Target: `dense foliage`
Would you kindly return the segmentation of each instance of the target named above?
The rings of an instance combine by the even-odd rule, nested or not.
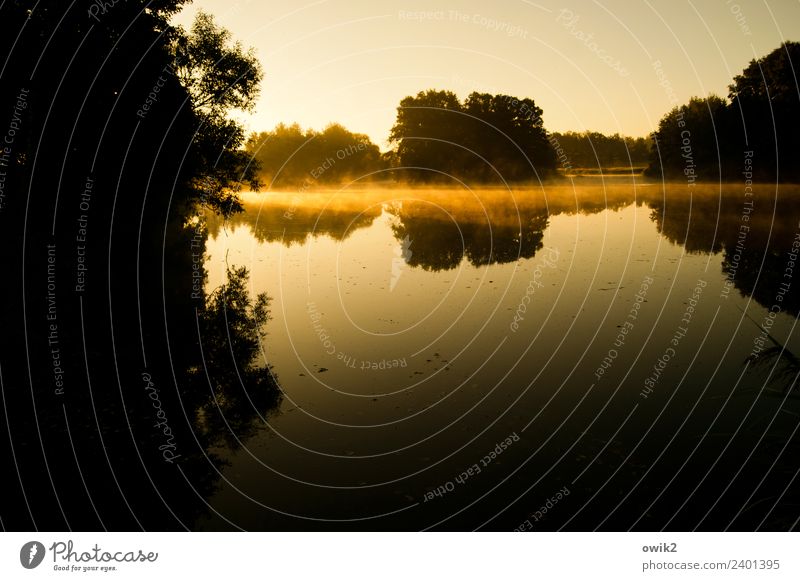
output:
[[[246,144],[247,151],[259,165],[263,182],[270,188],[292,185],[308,188],[314,185],[321,185],[357,179],[375,179],[381,177],[381,172],[388,164],[377,147],[366,135],[352,133],[340,125],[333,123],[322,131],[302,130],[298,124],[288,125],[279,124],[274,130],[252,134]]]
[[[797,129],[800,124],[800,88],[793,63],[800,63],[800,42],[787,42],[765,56],[750,62],[741,75],[734,76],[727,99],[712,95],[706,98],[692,98],[687,104],[674,108],[663,117],[655,134],[648,174],[658,177],[687,179],[691,183],[698,181],[730,180],[793,181],[800,179],[800,165],[796,162],[800,154],[800,138]]]
[[[599,169],[641,167],[647,164],[650,154],[650,141],[643,137],[636,138],[624,136],[618,134],[606,135],[595,131],[577,132],[568,131],[564,133],[553,133],[548,137],[559,159],[559,166],[566,171],[581,168],[595,168]]]
[[[397,118],[390,134],[390,141],[396,145],[395,162],[409,181],[469,182],[508,182],[533,181],[543,178],[555,169],[556,160],[543,125],[542,111],[532,99],[473,92],[462,103],[453,92],[429,90],[402,99],[398,108]]]

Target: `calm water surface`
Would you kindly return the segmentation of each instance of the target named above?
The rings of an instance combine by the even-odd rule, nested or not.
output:
[[[748,198],[742,186],[672,186],[577,182],[529,190],[364,189],[308,193],[247,194],[246,212],[229,221],[209,218],[208,289],[223,283],[226,264],[248,266],[252,295],[265,291],[273,300],[263,351],[284,393],[282,403],[228,459],[205,528],[288,529],[551,529],[706,528],[777,526],[796,515],[784,490],[799,466],[793,437],[799,410],[790,387],[794,362],[786,354],[800,347],[795,328],[800,296],[792,261],[800,211],[798,188],[765,186]]]

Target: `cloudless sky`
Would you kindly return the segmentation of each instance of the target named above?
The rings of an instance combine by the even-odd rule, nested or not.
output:
[[[194,0],[175,21],[188,26],[198,8],[209,12],[245,46],[254,48],[266,73],[256,111],[243,119],[249,130],[268,130],[281,121],[322,130],[329,122],[340,122],[350,130],[365,133],[384,150],[400,99],[429,88],[453,90],[461,99],[474,90],[533,98],[544,111],[544,125],[549,131],[588,130],[644,136],[653,130],[664,113],[692,96],[713,93],[725,96],[733,75],[739,74],[751,59],[765,55],[785,40],[800,40],[800,0],[535,0],[390,1],[386,0],[302,0],[298,2],[253,0]]]

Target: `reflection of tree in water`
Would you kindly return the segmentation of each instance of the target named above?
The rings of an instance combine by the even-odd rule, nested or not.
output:
[[[16,467],[28,498],[36,500],[28,506],[23,500],[3,505],[4,526],[12,530],[28,530],[34,521],[39,528],[85,530],[171,530],[189,527],[209,510],[204,501],[217,487],[226,454],[246,442],[281,401],[278,385],[269,368],[259,364],[260,340],[267,317],[267,298],[249,299],[247,270],[231,269],[226,283],[207,296],[192,299],[192,249],[198,242],[196,231],[172,222],[162,247],[157,235],[141,238],[139,247],[115,249],[115,257],[123,264],[132,263],[138,251],[143,264],[164,264],[164,269],[150,269],[139,288],[120,279],[113,282],[113,335],[108,333],[112,319],[93,307],[109,289],[95,284],[96,293],[82,302],[84,308],[59,311],[59,344],[66,389],[64,397],[54,397],[52,366],[37,364],[30,369],[3,367],[4,406],[15,412],[9,419],[18,453]],[[36,320],[29,335],[29,346],[47,345],[47,326]],[[7,336],[3,343],[6,356],[11,344]],[[30,383],[30,389],[8,389]],[[94,252],[108,250],[92,246]]]
[[[506,192],[482,192],[485,198],[456,196],[451,200],[437,200],[437,205],[416,201],[406,202],[392,206],[388,211],[398,219],[392,227],[396,238],[403,241],[406,237],[413,241],[414,252],[407,261],[409,265],[435,271],[456,268],[464,257],[474,266],[509,263],[521,259],[531,259],[542,246],[543,236],[551,217],[560,214],[593,214],[608,210],[620,210],[635,202],[634,191],[628,184],[621,188],[589,187],[577,191],[573,188],[545,188],[545,196],[538,196],[538,192],[524,192],[512,197]]]
[[[246,443],[278,407],[281,400],[280,388],[269,366],[263,364],[261,347],[269,314],[269,298],[263,293],[252,299],[248,293],[249,273],[245,267],[228,267],[226,281],[208,294],[201,292],[200,298],[192,300],[192,256],[185,250],[191,247],[198,252],[204,250],[207,233],[202,227],[185,228],[176,225],[168,231],[168,244],[162,252],[165,263],[163,288],[167,291],[163,312],[152,292],[143,296],[142,325],[158,329],[165,321],[167,330],[165,347],[150,353],[147,370],[160,390],[160,397],[181,458],[172,465],[164,463],[158,451],[164,440],[163,432],[153,428],[153,410],[150,401],[135,392],[128,403],[128,419],[144,456],[145,467],[174,515],[189,527],[208,511],[203,499],[212,495],[220,481],[219,472],[226,464],[226,456]],[[123,433],[106,435],[104,444],[113,456],[129,457],[122,451],[127,434]],[[103,420],[121,423],[119,405],[110,401]],[[136,498],[135,486],[141,477],[135,469],[125,487],[128,497]],[[152,506],[142,513],[152,512],[156,528],[170,528]],[[160,345],[158,334],[151,334],[147,344]]]
[[[621,198],[615,197],[610,199],[596,198],[581,199],[577,200],[573,206],[566,206],[562,203],[557,203],[548,205],[549,214],[552,216],[559,214],[573,215],[576,214],[587,215],[596,214],[607,210],[612,211],[619,211],[629,206],[634,203],[641,204],[641,201],[635,200],[632,189],[630,195]]]
[[[745,199],[742,186],[726,186],[721,191],[708,190],[692,197],[667,192],[667,201],[650,202],[653,211],[651,216],[661,233],[671,241],[697,253],[722,253],[722,272],[742,295],[750,296],[767,310],[776,304],[776,295],[783,281],[786,265],[797,232],[800,207],[795,188],[781,186],[776,202],[774,186],[755,187],[752,213],[743,212]],[[758,475],[758,482],[754,481],[739,511],[740,521],[771,530],[785,530],[793,526],[798,501],[797,494],[787,490],[787,484],[795,475],[796,465],[787,459],[798,456],[793,430],[800,415],[788,408],[800,393],[797,388],[800,360],[757,321],[747,315],[763,335],[764,349],[748,358],[749,370],[760,378],[758,392],[763,396],[758,406],[768,411],[764,414],[756,414],[745,433],[756,430],[762,435],[739,479],[745,481],[751,475]],[[783,310],[795,316],[800,312],[800,281],[793,281],[779,304]],[[749,397],[752,392],[740,392],[743,397]],[[769,408],[771,399],[776,407]],[[773,464],[776,458],[785,459]],[[767,521],[760,522],[766,513]]]
[[[245,267],[228,267],[225,281],[217,288],[192,301],[192,257],[184,250],[191,247],[202,254],[208,230],[200,223],[190,228],[174,227],[168,233],[169,244],[165,249],[164,289],[172,291],[166,298],[165,311],[169,333],[169,358],[150,358],[147,368],[161,388],[161,396],[182,458],[173,466],[165,465],[158,456],[147,468],[161,484],[160,488],[175,514],[189,526],[208,511],[202,498],[209,498],[219,484],[219,472],[227,463],[226,456],[246,443],[278,408],[281,400],[280,386],[269,365],[264,364],[261,350],[269,315],[269,298],[263,293],[251,298],[249,292],[249,273]],[[138,412],[134,426],[145,442],[141,448],[155,451],[163,442],[162,433],[152,429],[153,411],[147,402],[135,397],[134,406]],[[144,325],[155,325],[160,311],[151,307],[143,310]],[[193,491],[187,490],[186,483],[176,479],[176,467],[184,474]],[[169,386],[169,377],[174,374],[174,386]]]
[[[650,217],[661,234],[675,244],[682,245],[688,253],[715,253],[723,250],[722,237],[725,233],[738,228],[738,224],[733,222],[734,218],[732,214],[719,213],[718,200],[711,201],[695,197],[690,205],[690,199],[682,196],[665,200],[652,201],[648,203],[652,210]],[[735,215],[735,220],[739,221],[739,215]],[[719,214],[719,224],[716,222]]]
[[[774,304],[780,284],[787,281],[784,274],[800,220],[800,199],[797,186],[781,186],[777,194],[774,186],[754,186],[754,197],[744,198],[744,188],[740,185],[709,189],[691,197],[684,194],[667,192],[666,203],[662,200],[648,202],[653,209],[651,216],[658,229],[668,240],[684,246],[689,252],[704,253],[723,252],[722,273],[731,277],[734,287],[746,296],[751,296],[767,309]],[[781,303],[782,309],[794,315],[800,314],[800,280],[792,282]],[[745,200],[754,200],[752,211],[746,212]]]
[[[381,206],[364,209],[363,212],[349,209],[308,207],[300,205],[275,208],[268,208],[260,212],[252,208],[245,212],[235,214],[226,220],[218,216],[209,216],[207,220],[209,235],[216,240],[223,228],[235,228],[241,225],[247,227],[255,239],[262,243],[281,242],[288,246],[305,243],[311,236],[327,236],[337,241],[345,240],[356,230],[370,226],[381,213]]]
[[[462,219],[455,210],[452,214],[453,219],[427,204],[410,202],[391,209],[398,220],[392,227],[395,236],[399,241],[407,238],[412,241],[414,253],[406,260],[409,265],[435,271],[456,268],[464,257],[474,266],[512,262],[521,258],[531,258],[542,246],[543,231],[547,226],[547,214],[537,212],[521,213],[517,223],[506,221],[493,221],[490,215],[484,223]]]
[[[216,289],[206,299],[205,308],[198,313],[198,326],[201,345],[202,366],[188,369],[187,374],[190,383],[206,386],[211,392],[206,400],[196,407],[196,424],[201,435],[212,445],[225,444],[232,448],[254,433],[263,417],[281,401],[280,391],[270,368],[259,366],[260,340],[265,336],[264,327],[269,318],[269,299],[264,292],[251,301],[247,290],[248,272],[245,267],[227,269],[227,282]]]
[[[327,236],[336,241],[346,240],[355,230],[370,227],[384,210],[393,218],[392,231],[399,242],[408,236],[414,247],[407,264],[430,270],[453,269],[465,258],[474,266],[532,258],[540,247],[549,216],[560,214],[593,214],[608,210],[621,210],[637,200],[630,184],[610,186],[557,187],[547,189],[543,197],[539,191],[522,191],[513,196],[506,190],[483,190],[467,194],[458,190],[411,190],[411,200],[388,189],[386,198],[370,196],[381,191],[322,193],[308,193],[291,196],[279,193],[266,193],[261,204],[250,203],[244,212],[225,219],[217,216],[207,216],[208,234],[215,239],[227,228],[246,226],[255,239],[262,243],[281,242],[287,246],[304,243],[312,236]]]

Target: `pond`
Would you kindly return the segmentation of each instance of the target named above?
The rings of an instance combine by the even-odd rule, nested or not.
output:
[[[628,177],[600,177],[529,188],[456,189],[366,185],[319,192],[246,193],[244,212],[227,221],[208,217],[207,290],[223,284],[227,265],[247,266],[251,295],[266,292],[272,300],[261,353],[283,391],[282,404],[232,450],[219,450],[227,462],[200,529],[443,530],[745,529],[787,527],[784,491],[799,467],[795,440],[798,407],[792,382],[798,369],[796,323],[800,299],[796,262],[800,238],[800,187],[655,184]]]

